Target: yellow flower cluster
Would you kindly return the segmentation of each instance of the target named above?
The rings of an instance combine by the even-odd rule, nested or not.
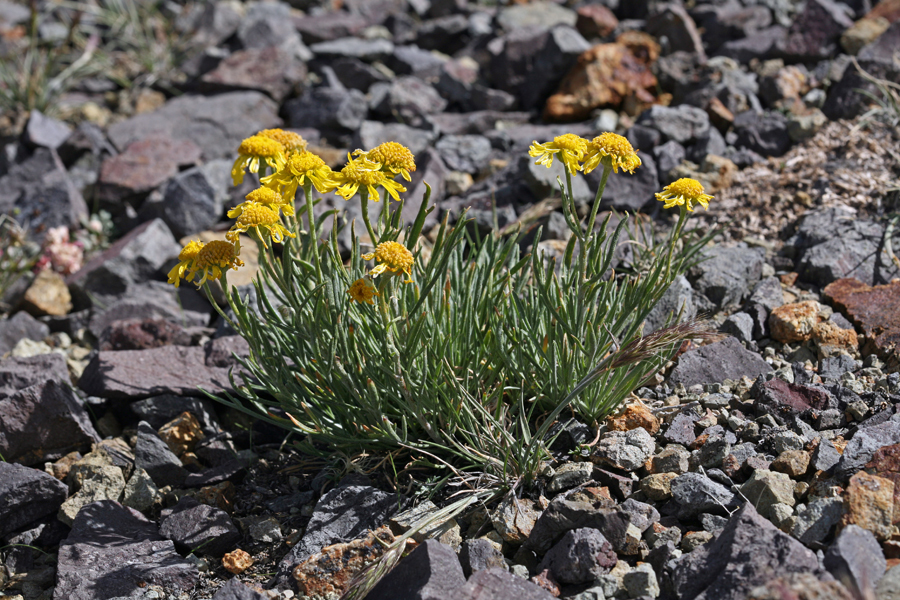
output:
[[[619,168],[630,173],[642,163],[635,150],[627,139],[614,133],[606,132],[590,141],[570,133],[555,137],[553,141],[542,144],[535,141],[530,148],[529,155],[538,159],[537,163],[548,167],[552,166],[554,158],[558,156],[570,174],[574,175],[579,171],[589,173],[602,164],[611,168],[617,173]]]
[[[178,258],[179,262],[168,274],[168,282],[178,288],[182,279],[193,280],[197,273],[202,273],[202,279],[197,283],[198,287],[202,286],[207,280],[219,280],[228,268],[235,270],[244,264],[238,256],[238,250],[234,244],[228,241],[214,240],[208,243],[191,240],[180,252]]]

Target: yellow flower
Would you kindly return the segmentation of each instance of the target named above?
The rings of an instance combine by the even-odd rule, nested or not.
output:
[[[609,132],[605,132],[588,143],[588,148],[584,165],[584,174],[590,173],[600,164],[609,165],[616,174],[620,168],[629,173],[633,173],[635,168],[641,165],[641,159],[637,156],[636,151],[631,144],[625,137]]]
[[[333,181],[335,174],[324,162],[319,156],[307,151],[301,151],[289,156],[283,168],[269,176],[262,178],[261,182],[272,188],[279,189],[287,202],[292,202],[295,198],[297,186],[303,186],[308,179],[320,193],[325,193],[333,190],[336,186]]]
[[[298,152],[304,152],[307,148],[307,143],[300,134],[291,131],[287,131],[278,128],[274,129],[268,129],[260,131],[256,135],[268,138],[276,141],[282,144],[285,154],[288,155]]]
[[[229,210],[227,214],[228,218],[238,218],[242,213],[246,205],[254,204],[258,204],[266,206],[278,214],[281,209],[285,215],[294,215],[294,208],[292,204],[284,200],[280,193],[272,189],[265,187],[261,187],[254,190],[245,196],[246,201]]]
[[[587,141],[574,134],[566,134],[555,137],[553,141],[543,144],[534,141],[529,151],[529,155],[539,159],[536,163],[551,168],[555,154],[560,154],[559,158],[563,161],[570,174],[574,174],[582,168],[579,162],[583,160],[587,149]]]
[[[203,271],[203,277],[197,285],[202,286],[207,280],[217,280],[221,278],[224,270],[231,268],[235,270],[239,267],[244,265],[243,261],[237,256],[239,250],[231,242],[219,240],[213,240],[202,247],[197,256],[194,272],[190,273],[191,279],[195,271]]]
[[[268,137],[257,135],[244,139],[237,150],[239,155],[234,164],[232,169],[233,185],[242,184],[245,171],[249,165],[250,172],[259,173],[259,164],[261,159],[276,171],[282,168],[285,162],[285,149],[281,143]]]
[[[405,283],[411,282],[411,270],[414,260],[412,253],[402,244],[394,241],[387,241],[379,244],[373,253],[366,254],[361,257],[365,260],[370,260],[374,258],[379,264],[370,272],[371,276],[375,277],[386,271],[396,274],[405,273],[410,277]]]
[[[285,236],[290,237],[296,237],[294,233],[289,232],[281,223],[278,213],[266,205],[248,202],[241,204],[241,212],[228,234],[227,238],[239,249],[238,233],[244,233],[251,229],[256,233],[263,246],[267,248],[266,240],[267,234],[275,243],[282,243]]]
[[[353,282],[353,283],[346,292],[350,295],[352,301],[374,305],[374,297],[379,295],[372,283],[366,279],[360,278]]]
[[[670,184],[664,188],[663,192],[655,194],[657,200],[665,202],[664,207],[666,209],[676,205],[685,206],[688,211],[693,211],[692,203],[695,202],[708,209],[708,202],[714,197],[704,193],[704,189],[701,183],[695,179],[687,178],[681,178]]]
[[[353,197],[360,187],[365,187],[368,191],[369,198],[377,202],[380,198],[377,187],[382,186],[395,200],[399,201],[398,192],[406,192],[406,188],[396,182],[384,172],[380,170],[381,165],[363,156],[349,161],[340,173],[335,174],[334,182],[337,186],[336,193],[347,200]]]
[[[193,274],[197,271],[196,262],[199,254],[204,246],[203,242],[191,240],[180,252],[178,256],[179,263],[173,267],[168,274],[168,283],[173,284],[176,288],[180,286],[180,281],[182,278],[193,279]],[[185,278],[185,272],[189,274]]]
[[[372,161],[380,164],[383,171],[389,172],[395,175],[400,174],[407,181],[411,181],[410,173],[415,171],[416,167],[413,153],[406,147],[396,142],[392,142],[383,143],[367,152],[360,150],[356,150],[353,154],[356,156],[362,155]]]

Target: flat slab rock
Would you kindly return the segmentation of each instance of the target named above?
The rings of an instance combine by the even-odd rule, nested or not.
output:
[[[861,328],[867,337],[863,350],[864,355],[874,353],[891,365],[896,367],[900,361],[900,282],[892,282],[886,285],[870,286],[854,278],[844,278],[833,282],[824,289],[825,296],[857,326]]]
[[[0,537],[4,537],[45,516],[55,514],[68,495],[68,488],[66,484],[42,471],[14,463],[0,462]]]
[[[72,530],[67,539],[60,544],[56,586],[53,595],[53,600],[95,600],[103,598],[138,598],[143,596],[147,584],[159,585],[172,594],[192,590],[199,582],[199,574],[195,566],[181,557],[175,550],[173,542],[162,538],[155,524],[136,511],[111,500],[90,503],[82,508],[75,519]]]
[[[201,396],[200,387],[214,394],[232,389],[229,380],[228,369],[206,365],[206,351],[203,347],[164,346],[143,350],[99,351],[86,368],[79,382],[79,387],[88,394],[110,399],[124,399],[143,398],[165,394]]]
[[[669,382],[673,384],[681,383],[687,387],[697,384],[719,383],[727,379],[740,379],[745,376],[755,379],[759,375],[773,371],[772,367],[758,355],[745,349],[736,338],[728,337],[721,341],[688,351],[678,359],[678,363],[669,375]]]

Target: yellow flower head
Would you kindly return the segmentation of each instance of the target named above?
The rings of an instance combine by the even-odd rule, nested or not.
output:
[[[337,186],[333,181],[335,174],[318,155],[303,150],[289,156],[283,168],[279,171],[261,179],[262,183],[270,187],[280,190],[286,202],[292,202],[295,198],[297,187],[305,185],[307,179],[321,194],[331,191]]]
[[[631,144],[625,137],[609,132],[605,132],[588,143],[588,147],[584,169],[584,173],[591,173],[599,164],[609,165],[616,174],[620,168],[629,173],[633,173],[635,168],[641,165],[641,159],[637,156],[636,151]]]
[[[406,147],[396,142],[391,141],[383,143],[367,152],[360,150],[356,150],[353,154],[356,156],[362,155],[372,161],[380,164],[383,171],[392,173],[393,175],[401,174],[406,181],[411,181],[410,173],[415,171],[416,167],[413,153]]]
[[[251,229],[256,233],[263,246],[267,248],[266,237],[270,237],[276,243],[282,243],[285,237],[296,237],[294,233],[289,232],[281,223],[278,213],[268,206],[261,204],[246,202],[241,205],[242,209],[240,214],[229,232],[228,238],[239,248],[238,241],[238,234],[246,232]]]
[[[405,283],[411,282],[411,270],[414,260],[412,253],[402,244],[394,241],[387,241],[379,244],[373,253],[366,254],[361,257],[365,260],[370,260],[374,258],[379,264],[369,273],[374,277],[386,271],[396,274],[405,273],[410,277]]]
[[[708,209],[708,202],[714,197],[704,193],[704,189],[701,183],[695,179],[687,178],[681,178],[670,184],[664,188],[663,192],[655,194],[657,200],[665,202],[664,207],[666,209],[676,205],[684,206],[689,211],[693,211],[692,203],[696,202],[704,207],[704,209]]]
[[[300,134],[291,131],[287,131],[276,128],[274,129],[268,129],[260,131],[256,135],[268,138],[276,141],[283,145],[285,154],[288,155],[298,152],[304,152],[307,148],[307,143]]]
[[[243,181],[244,173],[248,166],[251,173],[258,173],[261,159],[276,171],[283,167],[285,160],[285,149],[281,143],[271,138],[257,135],[244,139],[237,150],[239,155],[234,164],[232,169],[233,185],[240,185]]]
[[[246,200],[226,213],[229,218],[238,218],[246,205],[255,204],[265,205],[277,213],[281,210],[287,215],[294,215],[294,208],[292,204],[284,200],[281,194],[274,190],[266,187],[261,187],[254,190],[245,196]]]
[[[536,163],[551,168],[555,154],[559,154],[559,157],[563,162],[571,175],[582,169],[580,163],[584,158],[588,142],[584,139],[574,134],[565,134],[555,137],[553,141],[543,144],[534,141],[529,151],[529,155],[539,159]]]
[[[193,273],[197,271],[196,262],[199,254],[204,246],[203,242],[191,240],[180,252],[178,256],[178,262],[168,274],[168,283],[172,284],[177,288],[180,284],[180,280],[185,277],[185,273],[188,272],[188,279],[193,279]]]
[[[360,278],[353,282],[353,283],[346,292],[350,295],[352,301],[374,305],[374,297],[379,295],[372,283],[368,279]]]
[[[399,201],[398,192],[406,192],[406,188],[394,180],[381,170],[381,165],[363,156],[355,159],[351,159],[341,171],[335,175],[334,181],[337,185],[336,193],[347,200],[353,197],[361,186],[368,190],[368,197],[377,202],[380,198],[377,187],[382,186],[395,200]]]
[[[194,270],[190,274],[191,279],[195,271],[203,271],[203,277],[197,285],[202,286],[207,280],[217,280],[221,278],[224,270],[231,268],[235,270],[239,267],[244,265],[243,261],[237,256],[239,250],[231,242],[219,240],[213,240],[202,247],[198,253]]]

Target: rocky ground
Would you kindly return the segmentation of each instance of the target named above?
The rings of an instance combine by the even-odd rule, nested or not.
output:
[[[356,572],[413,522],[434,509],[363,460],[339,466],[295,453],[284,443],[284,433],[201,397],[198,386],[218,394],[231,388],[228,371],[247,348],[189,285],[177,290],[164,281],[185,236],[213,239],[229,226],[224,213],[250,190],[227,185],[236,146],[259,129],[280,126],[297,130],[335,167],[354,149],[396,139],[416,152],[418,168],[407,195],[415,205],[429,182],[438,208],[433,222],[466,206],[485,230],[493,224],[492,198],[501,228],[527,219],[536,203],[553,198],[558,170],[533,165],[526,147],[564,133],[622,132],[641,150],[641,169],[611,178],[602,208],[646,212],[666,225],[652,194],[679,176],[696,177],[717,197],[691,224],[724,228],[705,261],[675,283],[648,321],[649,331],[675,307],[709,315],[724,337],[708,346],[688,348],[579,454],[596,433],[575,420],[563,423],[556,457],[534,489],[442,523],[367,598],[578,599],[900,599],[900,282],[885,237],[900,178],[897,123],[860,121],[870,101],[855,90],[878,91],[857,69],[897,82],[900,2],[857,0],[737,0],[675,4],[640,1],[490,3],[461,0],[295,0],[290,3],[221,1],[172,3],[159,7],[186,45],[176,68],[151,79],[127,64],[78,81],[59,97],[56,119],[38,112],[1,114],[0,208],[16,217],[42,250],[41,269],[4,291],[0,343],[0,596],[30,600],[338,597]],[[28,8],[0,0],[0,55],[11,56],[23,48]],[[71,15],[67,8],[40,2],[40,35],[51,40]],[[548,244],[566,232],[560,213],[541,216]],[[577,177],[578,200],[592,198],[598,177]],[[354,205],[328,197],[319,205],[355,218]],[[247,286],[254,271],[254,257],[241,255],[248,264],[231,283]],[[86,22],[101,37],[110,34],[101,20]],[[106,250],[102,239],[112,224],[118,232]],[[114,75],[134,78],[127,90]]]

